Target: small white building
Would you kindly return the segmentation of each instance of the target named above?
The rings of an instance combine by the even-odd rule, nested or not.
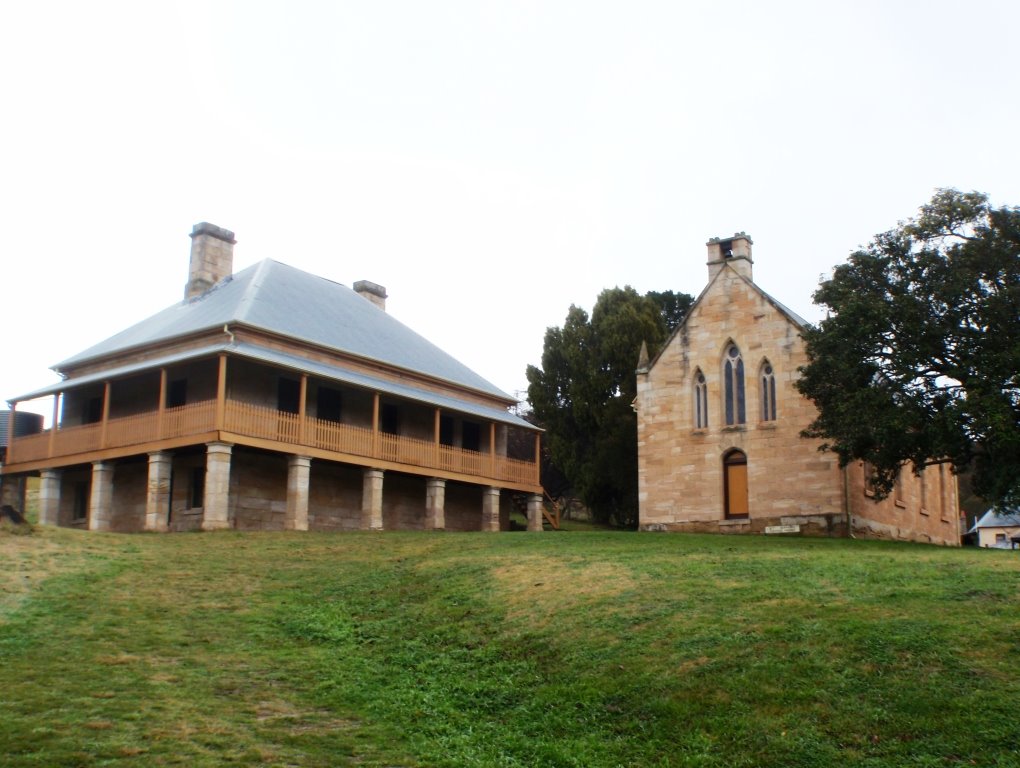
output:
[[[1020,510],[1000,510],[992,507],[982,517],[978,519],[968,533],[975,535],[978,546],[1010,549],[1014,547],[1013,538],[1020,540]]]

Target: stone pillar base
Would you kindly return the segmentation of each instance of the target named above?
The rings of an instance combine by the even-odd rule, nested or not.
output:
[[[491,487],[483,490],[482,507],[482,531],[495,532],[500,531],[500,488]]]
[[[39,524],[59,526],[60,493],[61,489],[61,470],[53,469],[47,469],[40,472],[41,479],[38,499],[39,509]]]
[[[285,524],[285,528],[291,530],[308,531],[308,519],[310,488],[310,457],[293,455],[288,458],[288,479]]]
[[[438,478],[430,478],[427,482],[425,530],[443,530],[445,526],[445,493],[446,481]]]
[[[536,494],[528,497],[527,512],[528,520],[527,531],[543,531],[543,517],[542,506],[543,496]]]
[[[88,530],[93,531],[110,531],[112,526],[113,504],[113,483],[114,465],[107,462],[97,461],[92,464],[92,475],[91,492],[88,516]]]
[[[149,456],[147,498],[146,496],[145,530],[149,531],[164,532],[168,530],[168,524],[170,505],[170,482],[172,466],[172,454],[165,452],[151,452]]]
[[[232,448],[232,444],[217,442],[207,444],[206,473],[203,506],[202,530],[218,530],[230,528],[229,511],[229,488]]]
[[[363,491],[361,525],[362,530],[380,531],[384,529],[382,512],[384,471],[377,469],[365,469],[363,476]]]

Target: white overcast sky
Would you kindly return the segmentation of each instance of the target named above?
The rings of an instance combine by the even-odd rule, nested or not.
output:
[[[183,298],[192,224],[206,220],[236,232],[235,271],[269,257],[348,285],[363,278],[386,286],[392,314],[512,395],[526,387],[526,365],[540,363],[545,328],[562,325],[571,303],[590,310],[601,289],[617,286],[699,293],[706,281],[705,241],[743,229],[754,239],[755,279],[765,290],[813,322],[820,316],[810,297],[820,278],[858,246],[914,214],[939,186],[987,192],[995,204],[1020,205],[1019,1],[895,0],[728,2],[480,2],[366,0],[362,2],[61,2],[0,0],[0,199],[3,343],[0,400],[15,397],[57,380],[50,366]]]

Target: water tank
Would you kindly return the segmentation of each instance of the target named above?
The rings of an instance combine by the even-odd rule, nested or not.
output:
[[[44,416],[35,413],[14,411],[14,436],[19,437],[38,433],[43,430]],[[0,447],[7,447],[9,431],[9,425],[12,414],[11,410],[1,410],[0,415]]]

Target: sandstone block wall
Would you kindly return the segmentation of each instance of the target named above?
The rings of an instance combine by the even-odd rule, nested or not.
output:
[[[908,466],[902,470],[897,488],[889,498],[879,501],[867,490],[864,465],[858,462],[848,467],[848,499],[852,515],[854,534],[860,536],[916,541],[953,546],[961,545],[961,537],[957,478],[947,465],[934,465],[925,469],[921,476],[916,476]]]
[[[309,530],[344,531],[354,531],[359,529],[361,524],[362,486],[363,469],[354,466],[312,461],[310,479]]]
[[[230,517],[236,530],[285,530],[288,469],[286,455],[240,450],[235,447],[231,462],[230,495]]]
[[[112,513],[110,530],[117,532],[137,532],[145,529],[145,506],[148,483],[148,467],[144,461],[120,462],[114,468]]]

